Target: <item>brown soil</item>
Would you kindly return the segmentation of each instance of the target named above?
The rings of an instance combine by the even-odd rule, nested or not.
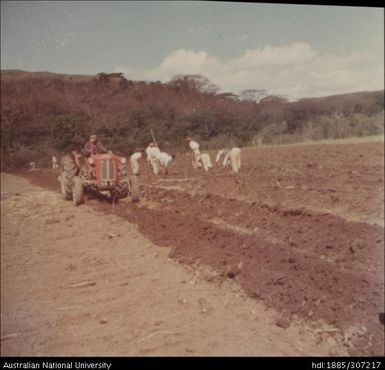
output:
[[[63,200],[59,194],[30,184],[28,180],[8,174],[1,174],[1,228],[1,355],[6,356],[33,356],[168,355],[265,355],[272,356],[295,355],[346,355],[346,345],[341,334],[334,328],[322,323],[309,323],[299,320],[289,320],[278,312],[247,296],[233,279],[222,280],[215,271],[197,266],[191,267],[177,263],[168,257],[170,248],[160,248],[141,235],[134,225],[119,217],[97,212],[90,206],[73,207]]]
[[[216,168],[207,174],[191,168],[189,157],[183,155],[169,177],[151,177],[142,162],[141,188],[142,200],[137,206],[123,202],[113,205],[95,200],[88,201],[95,209],[108,214],[114,214],[136,224],[140,232],[156,244],[171,247],[169,256],[187,265],[208,266],[214,270],[220,280],[235,280],[249,296],[280,313],[291,322],[300,319],[308,323],[325,322],[340,333],[350,353],[357,355],[384,355],[384,328],[378,317],[384,310],[384,239],[383,220],[384,154],[383,143],[365,143],[360,144],[297,146],[247,149],[243,151],[241,174],[232,176],[229,169]],[[48,170],[23,173],[35,183],[58,191],[57,175]]]

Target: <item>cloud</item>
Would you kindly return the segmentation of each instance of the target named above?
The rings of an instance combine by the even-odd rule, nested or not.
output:
[[[221,60],[211,55],[206,51],[196,51],[184,49],[176,50],[165,57],[159,66],[151,69],[143,70],[134,69],[129,66],[121,65],[117,67],[116,71],[125,73],[129,79],[169,81],[176,74],[201,74],[207,77],[213,83],[219,86],[221,90],[238,93],[243,90],[253,88],[260,88],[267,89],[270,93],[287,95],[291,99],[319,96],[357,91],[383,89],[384,71],[383,66],[384,62],[382,54],[376,54],[371,51],[363,51],[340,55],[319,52],[306,43],[295,43],[290,45],[276,46],[267,46],[260,48],[246,50],[241,56],[228,60]]]
[[[210,64],[217,63],[216,58],[210,58],[206,51],[200,51],[196,53],[190,50],[181,49],[173,53],[165,58],[158,69],[165,74],[175,74],[175,72],[190,73],[199,73],[203,71],[211,68]]]

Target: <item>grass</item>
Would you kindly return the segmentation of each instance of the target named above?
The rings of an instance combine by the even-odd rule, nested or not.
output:
[[[324,139],[313,141],[315,140],[298,141],[300,142],[281,144],[263,144],[259,146],[250,146],[243,148],[245,149],[259,147],[261,148],[266,147],[298,146],[309,145],[323,145],[334,144],[332,145],[341,144],[353,144],[371,142],[384,142],[384,135],[371,135],[373,136],[357,137],[352,137],[340,139]]]

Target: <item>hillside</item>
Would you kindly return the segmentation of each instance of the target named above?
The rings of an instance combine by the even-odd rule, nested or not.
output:
[[[1,73],[1,157],[2,167],[12,164],[21,165],[32,159],[39,159],[49,149],[53,151],[66,151],[72,147],[81,145],[92,131],[97,133],[108,147],[122,153],[127,154],[139,146],[146,145],[151,139],[149,128],[153,130],[159,144],[166,148],[173,148],[183,145],[186,135],[192,135],[201,141],[204,147],[218,147],[224,145],[239,145],[254,144],[261,141],[267,143],[300,140],[304,138],[317,139],[377,134],[383,132],[384,91],[354,93],[320,98],[304,99],[292,103],[281,97],[266,96],[260,100],[245,100],[231,93],[222,93],[202,75],[175,76],[169,83],[136,81],[128,80],[118,73],[112,74],[101,73],[93,76],[56,74],[47,72],[28,72],[4,69]]]

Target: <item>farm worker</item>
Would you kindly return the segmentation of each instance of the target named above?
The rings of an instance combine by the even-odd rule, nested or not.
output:
[[[139,173],[139,165],[138,160],[142,157],[142,153],[139,151],[138,151],[134,153],[130,156],[130,162],[133,174],[136,175],[140,174]]]
[[[229,149],[222,149],[218,151],[215,161],[216,164],[220,164],[218,163],[223,160],[230,151]],[[224,166],[225,168],[225,165]]]
[[[223,164],[224,169],[227,165],[230,160],[230,162],[233,173],[237,174],[241,166],[241,160],[240,156],[241,152],[240,148],[234,147],[227,154],[224,159]]]
[[[89,141],[85,144],[83,151],[83,156],[88,157],[91,155],[100,154],[107,152],[107,151],[104,147],[101,142],[97,140],[97,136],[93,133],[90,137]]]
[[[160,152],[160,153],[158,156],[159,163],[161,168],[164,175],[167,175],[168,173],[168,168],[172,166],[174,164],[175,160],[175,156],[174,154],[170,155],[164,152]]]
[[[57,158],[54,156],[52,156],[52,169],[58,169],[59,167],[57,163]]]
[[[194,168],[197,168],[198,164],[198,158],[200,155],[199,145],[195,140],[194,142],[191,138],[187,138],[188,143],[189,141],[189,146],[190,148],[193,152],[193,161],[192,163]]]
[[[201,153],[203,154],[200,154],[197,160],[197,166],[202,165],[205,171],[208,172],[209,168],[212,168],[212,165],[211,160],[209,154],[205,153]]]
[[[160,153],[160,151],[158,147],[153,143],[150,143],[148,147],[146,148],[147,160],[150,166],[151,170],[154,175],[157,175],[159,171],[159,164],[158,157]]]

